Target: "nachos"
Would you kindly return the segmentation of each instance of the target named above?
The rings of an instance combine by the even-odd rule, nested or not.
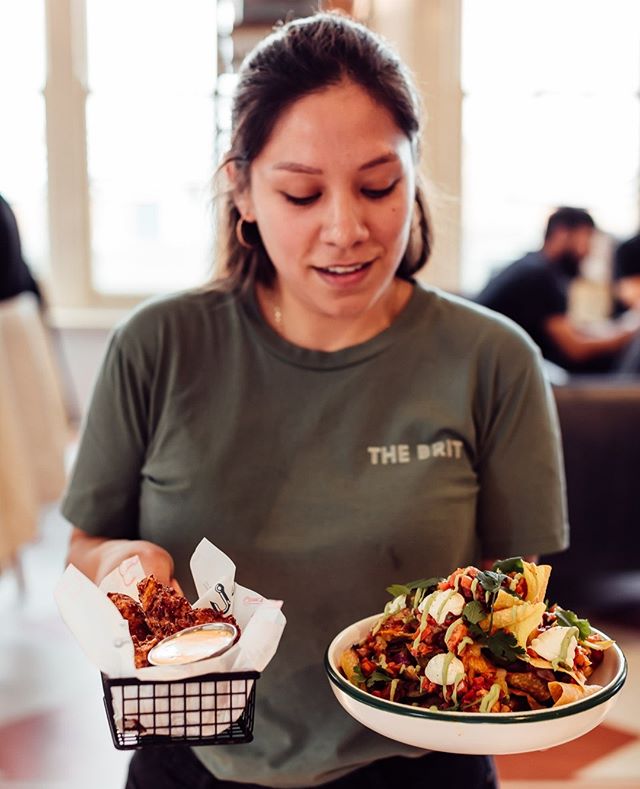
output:
[[[602,660],[604,651],[614,643],[593,632],[587,620],[557,605],[548,605],[545,601],[551,566],[535,564],[516,557],[495,563],[487,572],[472,566],[457,569],[446,578],[433,578],[388,588],[393,598],[365,639],[344,652],[340,669],[351,683],[377,697],[428,709],[491,713],[541,709],[570,703],[596,691],[599,686],[587,684],[589,677]]]

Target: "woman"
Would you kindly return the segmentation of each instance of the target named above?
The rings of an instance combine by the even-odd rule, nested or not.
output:
[[[133,757],[128,787],[227,786],[228,782],[273,787],[421,786],[439,778],[454,786],[492,786],[493,780],[489,759],[425,753],[373,734],[338,709],[323,673],[322,657],[329,640],[344,626],[382,608],[389,583],[440,574],[487,557],[557,551],[566,541],[557,427],[534,347],[512,324],[452,297],[418,287],[411,278],[429,257],[431,237],[417,174],[420,124],[416,95],[404,68],[387,46],[365,28],[339,15],[321,14],[283,26],[256,48],[243,66],[234,104],[232,145],[224,166],[232,187],[226,211],[226,277],[207,290],[164,298],[140,308],[114,335],[96,387],[64,513],[75,526],[68,559],[97,581],[126,557],[138,553],[146,570],[191,592],[188,557],[204,535],[235,559],[242,582],[284,602],[288,623],[278,653],[261,680],[254,742],[248,746],[142,751]]]

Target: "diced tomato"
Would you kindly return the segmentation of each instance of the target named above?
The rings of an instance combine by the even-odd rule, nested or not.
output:
[[[585,651],[581,646],[578,646],[575,653],[574,662],[576,666],[582,668],[591,665],[591,661]]]
[[[447,646],[450,651],[455,653],[458,645],[462,640],[465,637],[469,635],[469,630],[464,623],[460,622],[455,628],[448,641]]]
[[[377,665],[367,658],[365,658],[360,662],[362,672],[365,676],[369,676],[377,669]]]
[[[465,706],[474,702],[478,695],[478,688],[473,688],[463,695],[461,699],[461,705]]]

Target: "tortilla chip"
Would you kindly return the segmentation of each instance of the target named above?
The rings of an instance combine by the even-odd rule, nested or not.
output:
[[[494,674],[496,670],[495,666],[485,657],[479,644],[474,644],[468,646],[459,656],[464,666],[465,673],[469,679],[473,679],[477,675],[481,675],[485,676]]]
[[[535,668],[544,669],[552,671],[556,671],[565,673],[581,686],[586,685],[586,677],[582,672],[565,668],[564,668],[559,664],[555,668],[550,661],[540,657],[534,657],[528,654],[523,659]]]
[[[509,593],[503,589],[499,589],[493,608],[494,612],[521,605],[526,601]]]
[[[598,641],[592,641],[588,639],[586,640],[580,640],[579,643],[580,644],[591,649],[599,651],[604,651],[610,648],[615,642],[614,640],[608,639],[607,640],[603,639]]]
[[[498,611],[494,610],[491,633],[502,630],[513,633],[519,646],[526,650],[527,642],[530,635],[539,625],[546,607],[542,602],[533,604],[526,602],[519,605],[513,605],[508,608]],[[486,617],[479,625],[486,630],[489,625],[490,618]]]
[[[514,689],[525,691],[528,695],[533,696],[538,702],[544,702],[550,700],[550,693],[547,682],[533,673],[529,672],[507,672],[507,684],[511,692]]]
[[[511,696],[518,696],[526,698],[530,709],[533,710],[542,709],[546,708],[546,706],[537,701],[533,696],[525,691],[517,689],[511,688],[509,690]]]
[[[601,689],[602,686],[596,685],[589,685],[583,686],[570,683],[563,683],[554,681],[549,683],[548,687],[554,702],[553,707],[562,706],[581,699],[592,694]]]
[[[526,601],[533,603],[540,603],[544,601],[548,583],[552,567],[549,565],[537,565],[529,562],[523,561],[524,570],[523,572],[527,585]]]
[[[358,655],[354,649],[350,648],[343,653],[340,660],[340,667],[349,681],[356,686],[360,686],[355,673],[355,668],[359,666],[359,659]]]

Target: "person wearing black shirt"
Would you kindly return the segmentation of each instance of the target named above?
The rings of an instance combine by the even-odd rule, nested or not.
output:
[[[22,256],[20,236],[15,216],[10,206],[0,194],[0,301],[12,298],[24,292],[33,292],[42,306],[42,296],[39,288]]]
[[[640,233],[620,244],[615,254],[613,271],[614,289],[615,295],[623,311],[629,309],[640,310]]]
[[[505,315],[521,326],[539,346],[545,358],[573,373],[608,372],[617,368],[625,350],[637,334],[636,328],[621,329],[612,325],[606,335],[592,336],[574,325],[568,315],[568,293],[571,280],[579,274],[581,263],[589,253],[595,228],[594,220],[586,210],[561,206],[548,219],[542,250],[528,254],[509,265],[493,277],[476,299],[478,303]]]

